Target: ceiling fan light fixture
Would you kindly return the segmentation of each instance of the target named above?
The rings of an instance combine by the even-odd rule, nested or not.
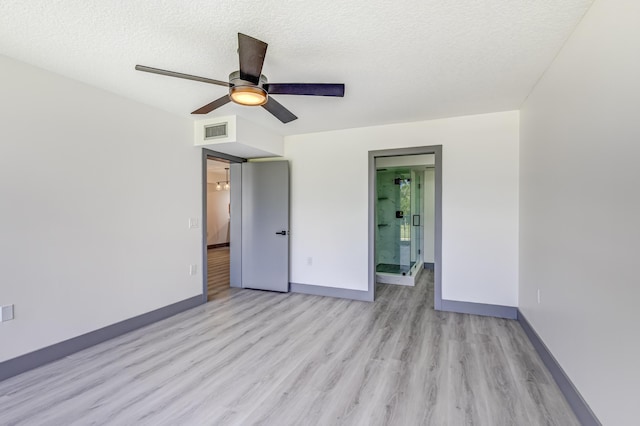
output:
[[[297,119],[295,115],[274,98],[269,99],[271,94],[280,95],[325,96],[344,97],[345,84],[323,83],[268,83],[267,77],[262,72],[268,44],[246,34],[238,33],[238,47],[239,69],[230,73],[228,82],[140,65],[135,66],[135,70],[207,83],[228,88],[228,93],[190,113],[196,115],[202,115],[207,114],[231,102],[246,106],[261,106],[281,122],[285,124]]]
[[[232,101],[238,104],[246,106],[259,106],[263,105],[267,102],[268,94],[264,89],[256,86],[234,86],[230,88],[230,97]]]

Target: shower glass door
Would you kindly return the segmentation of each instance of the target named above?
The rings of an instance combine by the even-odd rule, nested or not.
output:
[[[377,199],[376,268],[377,272],[400,274],[408,274],[414,261],[412,253],[412,188],[412,176],[410,168],[387,168],[377,170],[376,182],[377,192]]]
[[[399,236],[399,257],[400,273],[408,273],[411,267],[411,184],[410,171],[399,170],[394,181],[399,187],[399,202],[400,210],[396,214],[396,224],[399,228],[398,232]]]

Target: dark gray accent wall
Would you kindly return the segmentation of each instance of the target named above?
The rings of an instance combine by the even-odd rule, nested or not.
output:
[[[551,352],[531,325],[526,319],[522,312],[518,310],[517,319],[545,365],[550,372],[573,411],[580,422],[584,426],[600,426],[602,425],[591,409],[562,368]]]
[[[0,363],[0,381],[46,364],[92,346],[169,317],[197,306],[203,303],[201,295],[192,297],[158,309],[108,326],[38,350]]]

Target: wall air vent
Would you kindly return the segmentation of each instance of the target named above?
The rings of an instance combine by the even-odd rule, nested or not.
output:
[[[258,158],[280,156],[284,155],[284,140],[282,136],[235,115],[206,118],[193,121],[194,146],[201,147],[242,158]]]
[[[204,139],[207,140],[215,139],[224,138],[228,136],[227,131],[227,122],[222,123],[217,123],[212,125],[208,125],[204,126]]]

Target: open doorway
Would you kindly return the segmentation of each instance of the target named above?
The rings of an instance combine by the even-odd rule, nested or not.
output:
[[[434,241],[432,237],[434,225],[433,220],[433,202],[426,197],[427,193],[433,198],[434,180],[427,178],[435,165],[435,154],[423,154],[421,155],[389,156],[376,158],[376,192],[375,203],[376,213],[375,246],[376,283],[415,286],[427,263],[433,264],[433,258],[426,257],[427,253],[432,254]]]
[[[207,193],[206,216],[207,274],[207,300],[210,301],[228,295],[230,287],[230,195],[231,182],[229,174],[230,161],[208,157],[207,162],[207,174],[206,189]]]
[[[240,223],[239,213],[241,209],[239,198],[241,180],[239,176],[240,164],[247,160],[225,154],[203,149],[202,177],[203,191],[203,291],[203,298],[207,302],[228,297],[232,287],[239,287],[236,271],[239,269],[240,234],[237,230]]]
[[[375,300],[376,282],[385,287],[387,283],[414,286],[425,269],[433,290],[434,306],[436,310],[441,309],[441,278],[442,216],[441,212],[442,198],[442,146],[426,146],[422,147],[369,151],[369,282],[368,291],[370,300]]]

